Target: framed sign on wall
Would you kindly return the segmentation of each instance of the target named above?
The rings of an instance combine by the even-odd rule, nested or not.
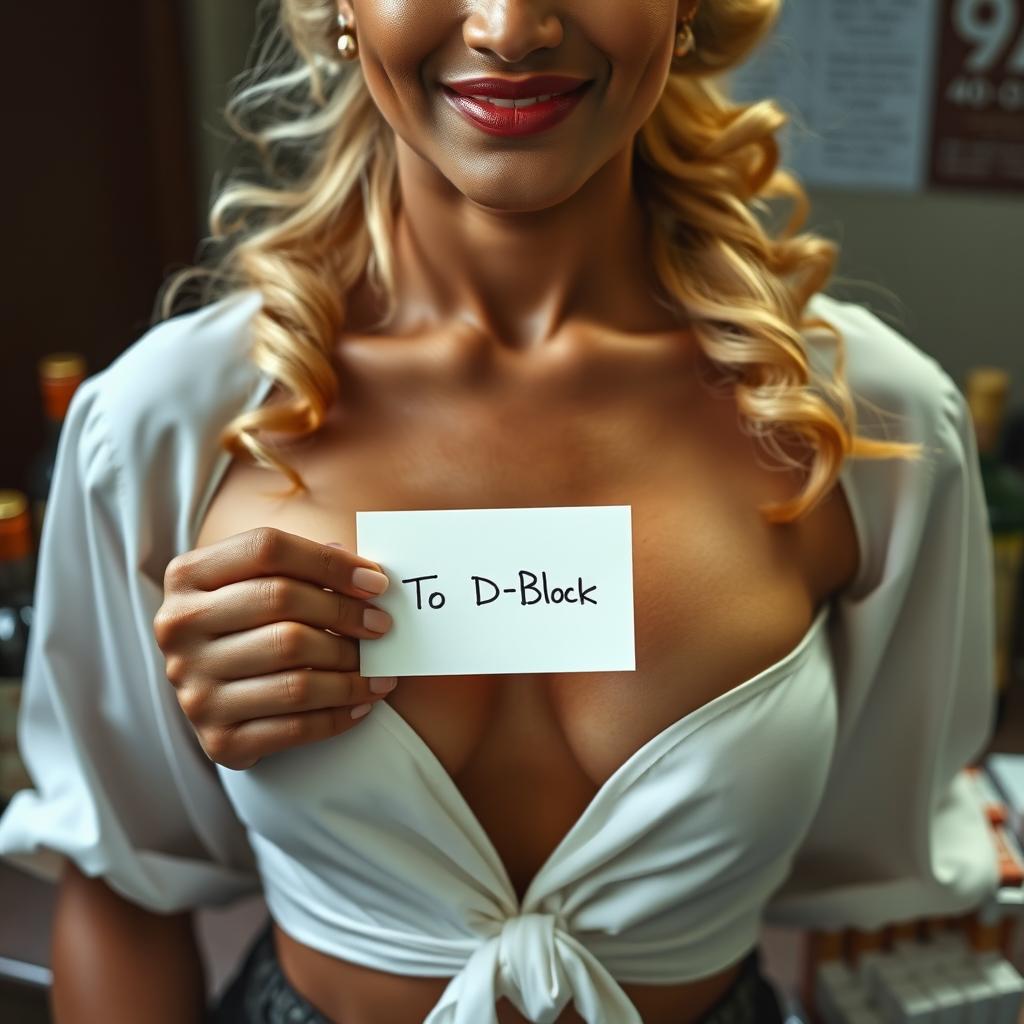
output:
[[[784,163],[810,185],[904,191],[944,188],[1010,191],[1024,190],[1024,0],[786,0],[774,31],[747,63],[730,75],[731,92],[740,101],[774,97],[793,118],[782,135]]]

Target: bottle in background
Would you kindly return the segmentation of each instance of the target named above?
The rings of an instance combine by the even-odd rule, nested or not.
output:
[[[999,367],[977,366],[967,373],[965,394],[972,418],[977,441],[979,460],[993,544],[996,633],[996,675],[997,725],[1002,722],[1013,668],[1015,607],[1018,593],[1018,579],[1024,565],[1024,477],[999,459],[1010,375]]]
[[[43,445],[30,464],[28,474],[28,494],[30,498],[34,549],[38,550],[60,432],[67,409],[75,391],[86,375],[86,362],[83,355],[73,352],[56,352],[43,357],[38,364],[39,381],[45,418],[45,437]]]
[[[1006,424],[1003,434],[1001,450],[999,454],[1002,461],[1010,465],[1024,476],[1024,406],[1018,406],[1011,409],[1006,418]]]
[[[1002,461],[1016,470],[1024,477],[1024,404],[1011,409],[1006,419],[1002,448],[1000,455]],[[1016,617],[1012,629],[1016,639],[1014,656],[1015,678],[1024,680],[1024,566],[1018,576]]]
[[[0,811],[16,791],[32,786],[19,753],[17,742],[17,724],[29,631],[31,626],[35,577],[35,554],[32,543],[29,503],[26,494],[17,490],[0,490]]]

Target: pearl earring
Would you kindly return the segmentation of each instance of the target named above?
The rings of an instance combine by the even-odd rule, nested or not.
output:
[[[357,59],[358,51],[358,45],[353,30],[354,24],[346,15],[339,13],[337,20],[341,31],[337,43],[337,48],[342,59],[347,60]]]
[[[686,56],[694,48],[695,38],[691,27],[689,21],[682,22],[677,34],[674,55],[678,57]]]

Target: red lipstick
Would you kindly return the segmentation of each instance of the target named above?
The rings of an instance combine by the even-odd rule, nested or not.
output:
[[[487,133],[500,136],[518,136],[531,134],[548,129],[563,120],[577,105],[591,83],[588,79],[559,75],[537,75],[517,80],[491,77],[464,79],[442,83],[442,89],[446,99],[469,120]],[[511,105],[512,100],[527,100],[534,97],[544,97],[524,105]],[[500,99],[504,104],[492,102]]]

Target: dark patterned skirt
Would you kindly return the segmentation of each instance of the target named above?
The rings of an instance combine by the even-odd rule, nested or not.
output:
[[[251,945],[241,965],[217,1002],[208,1012],[206,1024],[346,1024],[326,1017],[293,988],[283,973],[276,955],[271,919]],[[743,962],[742,970],[733,984],[699,1020],[699,1024],[783,1024],[784,1015],[773,985],[761,972],[759,951],[756,947]]]

